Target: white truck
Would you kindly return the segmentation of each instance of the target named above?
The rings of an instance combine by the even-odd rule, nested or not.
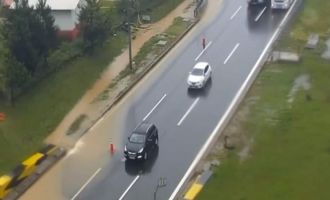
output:
[[[271,0],[271,8],[274,9],[289,9],[291,5],[293,2],[293,0]]]

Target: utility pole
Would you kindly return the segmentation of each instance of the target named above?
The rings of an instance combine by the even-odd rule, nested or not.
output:
[[[132,59],[132,46],[131,42],[132,44],[131,29],[131,25],[129,21],[128,25],[128,29],[129,43],[129,66],[131,70],[133,70]]]
[[[128,0],[127,10],[126,14],[127,20],[126,18],[126,23],[128,30],[128,34],[129,50],[129,67],[132,71],[133,70],[132,59],[132,39],[130,18],[131,17],[130,14],[130,8],[131,10],[129,3],[130,5],[131,0]]]

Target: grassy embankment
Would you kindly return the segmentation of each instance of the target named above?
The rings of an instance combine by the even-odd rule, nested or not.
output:
[[[324,41],[330,37],[330,20],[329,16],[330,2],[322,0],[314,0],[305,2],[305,6],[290,30],[280,41],[276,49],[297,50],[301,53],[302,61],[297,64],[281,63],[267,64],[259,76],[242,105],[240,110],[249,106],[249,114],[240,120],[239,132],[251,141],[249,155],[242,161],[239,154],[245,146],[243,143],[232,151],[222,154],[222,165],[215,169],[215,174],[197,199],[204,200],[214,199],[237,200],[295,200],[330,199],[330,191],[328,187],[330,183],[330,114],[330,62],[321,59],[321,53],[324,47]],[[310,33],[320,33],[322,46],[315,50],[308,50],[303,48]],[[294,87],[300,86],[296,92],[292,92]],[[305,90],[300,83],[307,84]],[[299,76],[301,79],[295,83]],[[253,98],[255,102],[251,104]]]
[[[0,174],[8,172],[25,158],[38,149],[43,145],[43,141],[48,134],[53,131],[60,122],[89,87],[97,80],[101,73],[115,57],[121,53],[121,49],[127,46],[127,36],[123,33],[119,33],[116,37],[108,41],[96,54],[91,57],[82,57],[62,68],[62,69],[43,80],[36,86],[31,89],[17,100],[14,107],[7,106],[5,102],[0,102],[0,112],[5,112],[7,116],[6,121],[0,123]],[[170,0],[154,9],[151,14],[152,19],[160,19],[179,4],[182,0]],[[108,1],[104,1],[104,9],[108,9],[111,5]]]

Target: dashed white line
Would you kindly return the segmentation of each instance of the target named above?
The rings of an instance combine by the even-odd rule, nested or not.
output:
[[[95,171],[94,173],[86,182],[79,190],[71,199],[71,200],[75,200],[78,196],[85,188],[92,180],[101,170],[101,169],[100,167],[97,171],[96,169],[96,173]]]
[[[287,13],[274,33],[267,44],[253,68],[235,96],[225,113],[207,140],[204,144],[191,164],[187,170],[185,174],[170,196],[169,200],[174,200],[183,185],[188,179],[199,162],[207,150],[211,143],[215,138],[216,137],[218,132],[223,126],[227,117],[228,117],[233,110],[235,106],[239,101],[239,99],[243,91],[244,90],[248,87],[247,85],[251,80],[255,74],[258,69],[259,66],[263,60],[266,54],[270,48],[272,44],[276,39],[279,34],[281,29],[284,24],[288,19],[289,15],[294,7],[297,1],[298,0],[295,0],[293,4]]]
[[[200,98],[197,98],[189,108],[187,111],[178,123],[177,126],[180,126],[185,119],[196,105],[198,102]]]
[[[257,22],[261,17],[265,11],[266,11],[267,7],[264,7],[255,19],[254,21]]]
[[[124,192],[118,200],[122,200],[125,196],[127,193],[135,183],[140,177],[139,175],[137,176],[136,177]]]
[[[212,43],[212,42],[211,40],[201,52],[195,59],[195,61],[197,61],[207,49],[208,48],[209,48]]]
[[[91,130],[93,130],[103,119],[104,121],[104,117],[100,118],[92,127]]]
[[[165,98],[167,95],[168,94],[164,94],[163,96],[151,110],[143,119],[144,122],[150,115],[159,105]]]
[[[242,7],[241,5],[233,14],[230,18],[231,21],[238,13]]]
[[[240,45],[238,42],[233,49],[227,57],[224,62],[224,64],[226,64],[237,49]]]

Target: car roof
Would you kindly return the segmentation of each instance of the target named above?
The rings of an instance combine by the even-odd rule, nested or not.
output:
[[[136,133],[142,134],[146,134],[147,131],[153,124],[145,122],[143,122],[137,126],[133,132]]]
[[[205,69],[206,66],[209,65],[207,62],[199,62],[195,64],[194,68],[197,69]]]

